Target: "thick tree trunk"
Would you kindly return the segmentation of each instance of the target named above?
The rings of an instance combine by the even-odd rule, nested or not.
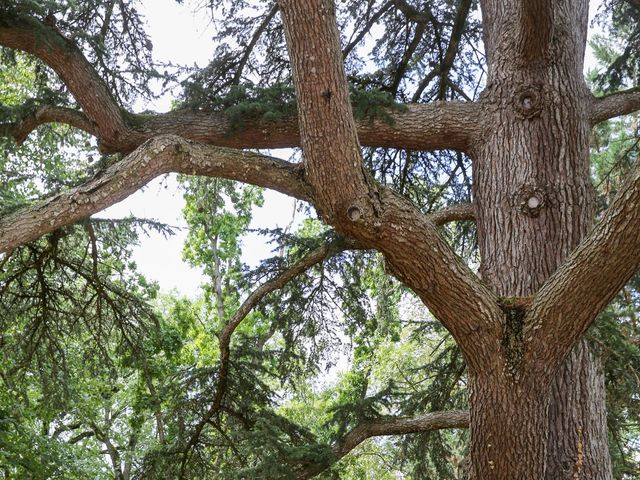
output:
[[[608,447],[604,378],[598,358],[591,352],[585,339],[578,343],[561,368],[553,383],[551,404],[549,410],[549,437],[546,466],[546,480],[576,479],[595,480],[607,480],[612,478],[612,467]]]
[[[482,373],[470,371],[469,390],[471,445],[471,478],[480,480],[499,479],[523,479],[539,480],[544,478],[545,465],[548,399],[548,390],[542,382],[536,384],[533,377],[514,385],[509,375],[495,371]]]
[[[583,340],[567,358],[556,377],[557,365],[521,361],[528,346],[523,334],[522,314],[512,298],[532,296],[574,249],[594,223],[594,200],[589,171],[589,131],[588,93],[581,76],[588,2],[584,0],[563,0],[550,7],[543,1],[536,2],[540,8],[553,10],[548,20],[552,24],[539,26],[550,35],[528,35],[527,12],[519,10],[518,2],[493,2],[488,0],[483,3],[483,18],[490,18],[485,33],[489,65],[488,87],[483,96],[488,116],[486,141],[474,151],[474,183],[482,277],[499,295],[506,297],[501,369],[471,373],[474,390],[470,396],[473,479],[505,478],[562,480],[567,479],[609,479],[611,474],[607,443],[603,382],[597,365]],[[528,352],[530,359],[539,352]]]

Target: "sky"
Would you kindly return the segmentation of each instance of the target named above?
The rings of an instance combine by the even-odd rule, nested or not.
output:
[[[180,294],[194,298],[199,292],[199,285],[205,281],[200,271],[192,268],[182,261],[182,246],[186,236],[185,223],[180,212],[185,204],[174,176],[165,176],[151,182],[147,187],[101,213],[101,217],[117,218],[132,215],[138,217],[158,220],[177,227],[176,234],[166,240],[162,235],[154,233],[141,237],[140,245],[134,248],[133,256],[140,271],[149,279],[159,282],[162,291],[176,291]],[[213,27],[209,20],[209,12],[195,11],[189,5],[179,4],[174,0],[154,0],[143,2],[142,10],[147,20],[149,34],[153,44],[153,53],[156,60],[204,67],[212,57],[215,46],[211,40]],[[265,191],[264,207],[254,209],[251,228],[263,228],[284,227],[291,221],[294,207],[293,200],[277,192]],[[271,246],[256,235],[251,235],[243,241],[243,261],[251,266],[256,266],[261,259],[272,255]],[[171,96],[167,95],[154,103],[135,106],[139,110],[150,109],[160,112],[169,111]],[[600,4],[600,0],[590,2],[590,16],[591,20]],[[270,152],[285,159],[291,155],[290,150]],[[592,55],[588,53],[585,68],[593,66]],[[296,222],[301,221],[301,214],[296,213]]]
[[[198,286],[206,281],[200,271],[190,267],[182,261],[182,247],[186,237],[185,222],[180,213],[185,203],[173,174],[153,180],[147,187],[99,214],[100,217],[118,218],[132,215],[142,218],[154,219],[178,227],[175,235],[167,239],[156,233],[141,237],[140,245],[134,248],[133,257],[139,269],[148,279],[158,281],[163,292],[174,290],[183,295],[193,298],[199,293]],[[177,4],[175,0],[152,0],[144,3],[142,10],[147,20],[155,60],[204,67],[212,57],[214,46],[210,39],[213,33],[212,25],[208,21],[206,12],[194,12],[187,6]],[[254,209],[251,229],[284,227],[291,222],[294,208],[293,200],[277,192],[266,190],[264,207]],[[252,233],[243,242],[243,261],[251,266],[256,266],[262,258],[272,256],[272,247],[257,235]],[[168,95],[152,104],[136,105],[137,110],[149,109],[160,112],[169,111],[172,96]],[[287,159],[292,154],[290,150],[272,151],[275,156]],[[302,218],[298,212],[295,216],[298,221]]]

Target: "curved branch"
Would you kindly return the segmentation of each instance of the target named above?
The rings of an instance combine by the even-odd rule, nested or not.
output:
[[[279,148],[300,146],[300,136],[297,118],[292,118],[271,122],[248,120],[243,123],[241,128],[234,131],[227,115],[221,112],[202,112],[176,111],[163,114],[141,115],[128,113],[118,105],[104,82],[82,53],[71,41],[66,39],[54,28],[34,18],[3,18],[0,22],[0,45],[25,51],[41,59],[57,73],[81,106],[90,122],[86,123],[79,118],[66,118],[60,115],[50,120],[44,118],[39,122],[54,121],[71,124],[97,136],[103,153],[129,153],[154,136],[171,134],[202,143],[238,148]],[[427,105],[409,105],[404,112],[389,112],[388,119],[357,121],[357,133],[361,144],[374,147],[407,148],[418,150],[449,149],[467,151],[480,133],[482,113],[480,105],[474,103],[454,102],[443,102]],[[13,136],[9,126],[0,127],[0,135]]]
[[[357,247],[353,241],[340,241],[320,246],[280,274],[264,283],[251,293],[238,309],[231,320],[227,323],[219,337],[220,359],[220,365],[218,371],[218,381],[212,405],[197,425],[185,448],[181,471],[183,470],[190,450],[195,446],[206,424],[216,415],[220,412],[227,384],[229,368],[231,338],[235,330],[257,304],[261,302],[265,296],[283,287],[290,281],[305,271],[320,263],[329,257],[347,249]]]
[[[39,126],[46,123],[63,123],[80,129],[92,135],[97,135],[97,131],[94,124],[90,121],[84,113],[73,109],[48,105],[41,105],[15,123],[9,124],[0,124],[0,137],[12,137],[18,145],[23,143],[29,134]]]
[[[599,123],[615,117],[632,113],[636,111],[640,110],[640,87],[636,87],[631,89],[607,95],[603,97],[593,97],[591,111],[591,125],[594,126]]]
[[[499,351],[503,315],[498,305],[497,298],[450,249],[440,236],[434,224],[408,201],[374,181],[363,169],[359,142],[349,102],[333,2],[329,0],[280,0],[297,97],[303,152],[308,180],[314,191],[315,205],[325,221],[341,233],[383,253],[390,272],[415,292],[453,335],[464,353],[470,369],[481,368]]]
[[[525,357],[534,365],[550,365],[560,361],[562,357],[587,329],[601,311],[640,267],[640,162],[631,172],[612,203],[592,231],[579,245],[569,258],[539,290],[525,319],[525,337],[531,344]],[[543,354],[547,357],[541,360]]]
[[[308,202],[312,199],[310,189],[302,178],[303,171],[300,166],[275,158],[255,153],[194,143],[176,136],[166,135],[149,140],[132,153],[108,168],[86,183],[0,219],[0,252],[6,252],[18,245],[26,243],[61,227],[81,220],[122,200],[161,174],[172,172],[197,175],[222,177],[273,189]]]
[[[24,51],[38,57],[57,73],[86,113],[87,117],[94,123],[99,138],[106,146],[118,143],[128,130],[121,108],[110,93],[109,88],[73,42],[67,39],[54,27],[30,17],[10,17],[5,15],[0,22],[0,45]]]
[[[399,435],[432,431],[441,429],[460,428],[469,428],[469,414],[465,411],[443,411],[430,413],[414,417],[385,417],[360,424],[343,436],[331,449],[334,456],[333,463],[341,459],[369,437]],[[332,464],[322,463],[308,467],[295,478],[299,480],[304,480],[314,477],[328,468]]]
[[[219,380],[212,408],[215,412],[220,409],[226,386],[229,367],[230,343],[232,334],[255,306],[263,300],[265,296],[284,287],[288,282],[307,270],[323,261],[327,258],[345,250],[357,247],[354,241],[341,241],[339,242],[322,245],[314,250],[290,267],[275,277],[264,283],[251,293],[238,309],[231,320],[227,323],[219,338],[220,357]]]

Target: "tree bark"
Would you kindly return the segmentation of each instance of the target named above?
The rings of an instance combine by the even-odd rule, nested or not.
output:
[[[612,469],[608,446],[604,378],[599,360],[592,352],[586,340],[582,339],[574,348],[560,369],[553,382],[551,403],[549,410],[549,443],[547,451],[546,472],[546,479],[571,479],[606,480],[612,478]]]
[[[483,100],[491,115],[485,142],[474,151],[474,193],[477,210],[478,238],[482,261],[480,269],[482,277],[502,297],[531,297],[566,259],[590,229],[594,220],[594,197],[589,168],[590,99],[582,78],[582,62],[586,32],[588,3],[584,0],[565,0],[558,2],[536,2],[536,8],[547,8],[554,19],[555,25],[545,25],[545,32],[552,31],[553,45],[530,45],[532,40],[549,41],[548,35],[518,37],[517,32],[531,31],[520,2],[483,2],[483,18],[490,18],[485,32],[490,74]],[[529,341],[525,323],[526,309],[506,300],[503,339],[503,372],[471,372],[471,447],[473,479],[505,478],[563,480],[572,478],[611,479],[611,466],[608,454],[603,381],[597,363],[582,340],[554,376],[560,362],[541,362],[538,357],[552,358],[539,350],[552,347]],[[513,25],[512,35],[503,35],[511,26],[509,15],[520,20]]]

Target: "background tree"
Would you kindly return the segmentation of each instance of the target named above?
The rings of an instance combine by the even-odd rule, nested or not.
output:
[[[637,332],[634,282],[615,297],[639,267],[637,121],[606,127],[601,122],[640,109],[637,79],[638,4],[633,1],[604,3],[601,20],[607,31],[595,48],[606,67],[592,82],[598,99],[587,90],[583,77],[588,1],[480,2],[483,23],[473,2],[341,2],[336,13],[330,1],[261,3],[213,1],[204,3],[219,21],[215,59],[203,70],[190,72],[174,111],[162,114],[132,112],[134,98],[151,95],[148,79],[175,80],[151,61],[149,40],[133,0],[82,2],[9,2],[1,5],[2,69],[3,217],[0,221],[4,346],[3,382],[28,394],[2,399],[11,411],[0,434],[8,449],[6,475],[65,475],[64,455],[79,455],[74,444],[88,445],[105,456],[115,477],[308,478],[331,468],[347,477],[402,468],[415,477],[460,478],[468,462],[471,478],[607,478],[638,473],[632,444],[637,435]],[[186,217],[192,231],[184,255],[210,278],[202,300],[165,299],[148,308],[156,289],[134,273],[126,249],[135,238],[131,226],[165,228],[140,221],[100,222],[88,217],[168,171],[227,180],[188,179]],[[274,189],[312,205],[322,223],[310,221],[297,233],[274,231],[279,254],[252,273],[242,270],[238,240],[248,226],[251,205],[261,201],[254,187],[239,188],[228,179]],[[349,371],[333,385],[317,386],[318,369],[327,365],[342,340],[353,345]],[[302,146],[303,162],[286,161],[242,149]],[[332,465],[369,436],[404,435],[405,440],[371,443],[349,462]],[[51,385],[73,387],[60,404],[34,408],[33,399],[47,398]],[[604,359],[604,375],[583,333],[614,297],[590,338]],[[609,390],[609,432],[614,462],[609,462],[604,386]],[[77,466],[77,475],[102,471],[98,461]],[[95,160],[84,151],[93,148],[85,133],[96,138],[101,157]],[[36,472],[34,464],[47,450],[58,452]],[[431,432],[470,424],[470,434]],[[30,437],[41,439],[43,447],[24,455]],[[412,304],[416,295],[441,324]],[[598,198],[591,182],[590,144],[592,148]],[[95,368],[81,362],[84,358],[105,358]],[[479,266],[478,276],[465,263]]]

